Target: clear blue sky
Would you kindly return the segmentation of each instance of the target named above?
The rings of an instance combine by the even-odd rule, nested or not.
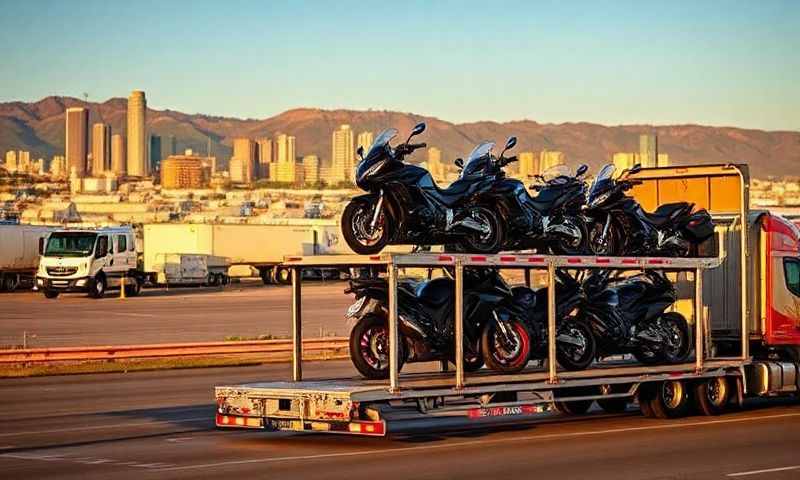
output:
[[[431,115],[452,121],[532,119],[543,122],[588,121],[612,125],[634,123],[695,123],[800,131],[800,0],[704,1],[536,1],[504,2],[421,1],[349,2],[182,1],[0,0],[0,100],[36,100],[51,94],[79,96],[86,91],[94,101],[126,95],[134,87],[146,90],[151,107],[260,119],[296,107],[387,109]]]

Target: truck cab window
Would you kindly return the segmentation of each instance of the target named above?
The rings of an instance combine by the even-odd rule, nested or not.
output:
[[[787,288],[796,296],[800,297],[800,259],[786,258],[784,261],[784,271]]]
[[[96,254],[96,258],[101,258],[105,257],[108,253],[108,236],[100,236],[97,241]]]

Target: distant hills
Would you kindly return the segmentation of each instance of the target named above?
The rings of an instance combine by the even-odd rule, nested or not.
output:
[[[149,132],[162,136],[175,135],[178,151],[190,148],[204,155],[210,137],[212,153],[225,162],[230,157],[233,137],[273,137],[280,132],[297,136],[296,150],[299,156],[316,154],[326,163],[330,160],[331,132],[341,124],[350,124],[356,133],[366,129],[377,133],[384,128],[395,127],[404,135],[418,120],[427,122],[428,130],[419,139],[441,149],[447,161],[465,155],[479,142],[486,139],[502,143],[510,135],[516,135],[520,142],[515,151],[559,150],[565,152],[569,164],[587,163],[594,168],[610,161],[613,152],[638,152],[638,134],[654,131],[658,134],[660,153],[668,153],[673,164],[702,163],[748,163],[751,167],[751,173],[758,177],[800,175],[800,131],[766,131],[728,127],[715,127],[696,125],[651,126],[645,125],[607,126],[589,123],[544,124],[529,120],[500,123],[487,121],[457,124],[417,114],[385,111],[325,110],[299,107],[265,119],[238,119],[165,110],[148,110],[147,125]],[[127,99],[114,98],[102,103],[86,102],[76,98],[51,96],[34,103],[16,102],[0,103],[0,154],[11,149],[31,150],[33,158],[62,154],[64,147],[65,109],[74,106],[83,106],[90,110],[90,124],[101,121],[112,125],[112,133],[125,132]],[[423,160],[425,155],[418,153],[417,160]]]

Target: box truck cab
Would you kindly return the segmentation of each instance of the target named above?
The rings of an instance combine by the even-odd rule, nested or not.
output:
[[[48,298],[55,298],[62,292],[87,292],[91,298],[102,298],[108,288],[120,287],[125,282],[126,294],[137,295],[141,289],[142,278],[137,269],[137,256],[134,233],[132,227],[114,227],[95,229],[65,229],[52,232],[47,239],[42,253],[36,278],[36,286]]]

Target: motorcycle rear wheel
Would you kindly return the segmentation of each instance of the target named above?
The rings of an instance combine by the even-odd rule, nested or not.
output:
[[[385,214],[381,213],[375,231],[371,231],[370,225],[374,212],[372,206],[362,202],[349,202],[343,212],[341,222],[342,233],[348,246],[357,254],[366,255],[378,254],[388,243],[389,237],[389,230]]]
[[[591,329],[586,323],[573,321],[559,328],[559,333],[563,333],[571,335],[584,341],[583,348],[571,345],[557,345],[556,357],[559,365],[566,369],[571,371],[584,370],[591,364],[595,357],[596,353],[596,341],[592,333]]]
[[[591,253],[588,243],[588,234],[586,226],[581,222],[575,222],[575,224],[581,233],[581,238],[576,242],[569,243],[568,238],[560,235],[554,242],[550,244],[550,250],[553,255],[585,255]]]

